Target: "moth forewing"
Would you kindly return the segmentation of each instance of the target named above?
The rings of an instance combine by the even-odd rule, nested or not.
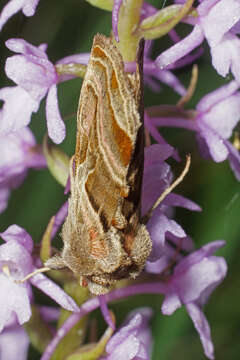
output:
[[[50,259],[45,265],[54,268],[54,262],[58,267],[61,263],[71,269],[76,275],[81,277],[82,284],[88,284],[90,291],[95,294],[102,294],[108,292],[111,285],[118,280],[131,277],[136,277],[142,269],[151,250],[151,241],[148,233],[144,225],[140,223],[140,209],[141,189],[144,159],[144,139],[142,101],[142,69],[143,43],[140,47],[136,74],[130,75],[125,73],[123,60],[120,53],[110,38],[97,34],[94,39],[87,71],[83,83],[79,103],[77,126],[77,137],[74,162],[70,167],[71,179],[71,195],[69,199],[69,211],[62,232],[64,247],[60,257]]]

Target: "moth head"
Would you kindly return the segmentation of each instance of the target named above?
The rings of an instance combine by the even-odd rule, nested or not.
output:
[[[102,295],[107,294],[111,289],[111,285],[113,284],[108,283],[102,284],[89,280],[87,280],[87,285],[90,292],[95,295]]]

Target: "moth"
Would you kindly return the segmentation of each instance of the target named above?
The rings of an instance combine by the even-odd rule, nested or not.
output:
[[[83,83],[80,96],[77,117],[77,132],[75,153],[70,168],[71,192],[69,203],[68,215],[63,226],[62,235],[64,245],[61,255],[50,258],[45,264],[48,268],[57,269],[67,267],[80,277],[82,285],[88,286],[91,293],[98,295],[107,293],[111,285],[120,279],[135,278],[140,273],[151,250],[151,240],[145,225],[141,223],[140,205],[144,158],[144,136],[142,102],[142,76],[141,61],[143,49],[139,51],[137,68],[135,74],[127,74],[124,70],[124,64],[121,54],[110,38],[97,34],[94,38],[89,61]]]

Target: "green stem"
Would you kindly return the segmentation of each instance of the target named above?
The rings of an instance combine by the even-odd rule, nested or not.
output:
[[[139,36],[134,33],[138,26],[140,21],[140,17],[143,0],[126,0],[121,7],[119,17],[118,30],[120,42],[117,44],[125,62],[130,62],[136,60],[136,56],[139,40]]]

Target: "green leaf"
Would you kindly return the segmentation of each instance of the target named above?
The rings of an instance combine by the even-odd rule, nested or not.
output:
[[[72,354],[65,359],[68,360],[97,360],[103,353],[105,349],[105,347],[108,341],[111,337],[113,333],[113,329],[109,327],[108,327],[98,343],[94,344],[88,344],[80,348]]]
[[[55,216],[52,216],[50,220],[44,233],[41,243],[40,253],[40,257],[43,263],[44,263],[50,258],[51,254],[51,237],[52,229],[54,224],[55,218]]]
[[[87,320],[87,316],[85,316],[69,331],[59,344],[51,358],[51,360],[64,360],[70,354],[78,348],[83,342],[85,337]],[[89,295],[88,289],[80,286],[78,282],[73,281],[65,284],[64,289],[76,302],[79,306],[87,300]],[[72,313],[66,310],[62,309],[60,315],[58,322],[58,328],[62,326],[62,325]]]
[[[135,33],[135,29],[137,29],[140,22],[141,16],[141,11],[143,3],[143,0],[129,0],[123,2],[119,12],[118,31],[120,41],[116,44],[123,58],[124,62],[128,62],[135,61],[140,38],[139,34]]]
[[[76,63],[71,63],[67,64],[56,64],[55,67],[57,72],[59,76],[64,75],[71,75],[75,77],[85,78],[84,77],[86,72],[87,66],[82,64]]]
[[[24,324],[24,327],[28,334],[30,339],[31,344],[40,352],[42,353],[50,341],[52,337],[51,331],[50,330],[47,324],[42,318],[37,307],[33,305],[32,308],[32,315],[30,319],[27,323]]]
[[[113,0],[85,0],[93,6],[97,7],[104,10],[111,11],[112,11],[113,5]]]
[[[166,34],[180,22],[182,18],[184,18],[192,9],[192,5],[195,0],[187,0],[183,6],[179,5],[172,5],[160,10],[155,14],[144,19],[141,23],[137,31],[136,32],[140,37],[144,37],[146,39],[155,39],[160,37]]]
[[[69,174],[69,164],[70,160],[68,156],[58,147],[55,145],[49,145],[47,141],[47,136],[44,137],[43,146],[43,152],[46,159],[49,170],[53,176],[61,185],[65,187],[66,185]]]

